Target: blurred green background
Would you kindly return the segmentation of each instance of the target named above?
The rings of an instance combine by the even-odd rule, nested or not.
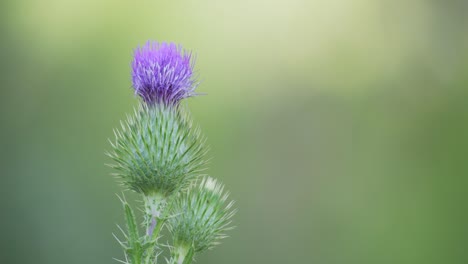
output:
[[[361,263],[468,263],[468,161],[468,1],[305,0],[167,1],[24,0],[0,2],[1,152],[1,263],[116,263],[111,257],[122,258],[121,249],[111,234],[123,219],[121,207],[115,194],[121,192],[104,163],[110,162],[104,154],[113,129],[138,102],[131,90],[129,67],[133,48],[149,39],[179,43],[197,53],[197,68],[203,82],[198,90],[208,95],[187,100],[195,121],[201,126],[211,146],[210,174],[222,180],[230,190],[240,211],[235,218],[236,228],[221,246],[200,256],[197,263]]]

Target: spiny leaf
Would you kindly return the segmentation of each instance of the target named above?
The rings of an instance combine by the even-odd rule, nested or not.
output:
[[[133,247],[137,244],[139,243],[139,235],[138,228],[133,211],[129,205],[128,203],[124,203],[125,216],[127,224],[127,226],[129,234],[129,242],[131,247]]]

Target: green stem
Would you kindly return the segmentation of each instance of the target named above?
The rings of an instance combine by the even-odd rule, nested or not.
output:
[[[158,193],[148,195],[144,196],[146,210],[147,212],[147,216],[150,219],[147,221],[146,232],[147,239],[153,241],[157,239],[161,229],[165,221],[167,212],[169,208],[160,208],[162,204],[164,206],[166,202],[166,198]],[[159,211],[162,209],[164,212]]]
[[[170,264],[189,264],[192,262],[194,253],[193,249],[191,246],[187,251],[187,248],[185,247],[180,247],[175,250],[170,262]]]
[[[153,231],[152,232],[151,237],[152,241],[153,239],[157,239],[159,234],[161,230],[163,225],[167,219],[169,215],[173,205],[173,198],[169,198],[166,202],[166,207],[165,207],[161,217],[157,217],[156,220],[157,221]]]
[[[151,236],[151,240],[156,240],[158,237],[164,223],[166,219],[167,218],[155,218],[156,222],[156,226],[155,226],[153,231],[152,232]]]
[[[134,254],[133,257],[133,262],[131,263],[141,263],[141,259],[139,254]]]
[[[149,210],[147,212],[148,217],[150,217],[150,221],[147,221],[146,231],[146,241],[154,241],[157,247],[157,240],[164,224],[167,220],[170,214],[172,206],[172,199],[162,198],[156,195],[152,197],[146,197],[146,206]],[[160,203],[165,203],[166,206],[163,207],[162,211],[155,215],[153,213],[158,210]],[[147,250],[147,256],[153,256],[154,252],[156,248],[154,247]],[[171,264],[177,264],[176,259],[171,258]],[[149,257],[145,263],[149,263],[150,259]]]
[[[193,260],[194,252],[193,248],[191,247],[186,256],[185,255],[185,259],[182,264],[191,264],[192,260]]]

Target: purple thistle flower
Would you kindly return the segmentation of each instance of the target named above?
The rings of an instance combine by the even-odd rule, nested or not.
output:
[[[168,105],[177,105],[180,100],[196,95],[194,91],[197,85],[195,78],[193,76],[193,62],[191,53],[182,49],[183,48],[173,43],[157,42],[148,41],[143,47],[138,47],[134,52],[134,58],[132,64],[132,81],[135,92],[148,104],[152,105],[158,103]]]

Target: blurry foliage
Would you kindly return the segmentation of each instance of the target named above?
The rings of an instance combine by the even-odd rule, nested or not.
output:
[[[115,263],[111,258],[120,254],[120,248],[111,235],[123,215],[114,194],[120,191],[104,165],[108,160],[103,153],[119,119],[137,103],[130,89],[129,65],[133,46],[149,39],[177,41],[198,54],[197,66],[202,80],[199,90],[208,94],[190,100],[192,113],[207,135],[214,159],[209,172],[229,185],[240,212],[234,217],[237,226],[230,239],[215,251],[201,256],[199,263],[468,263],[465,249],[468,238],[466,195],[468,168],[468,103],[468,21],[466,1],[374,1],[368,0],[298,1],[230,1],[164,2],[67,1],[50,0],[46,1],[9,1],[1,4],[0,43],[1,110],[2,220],[1,256],[6,263]]]

